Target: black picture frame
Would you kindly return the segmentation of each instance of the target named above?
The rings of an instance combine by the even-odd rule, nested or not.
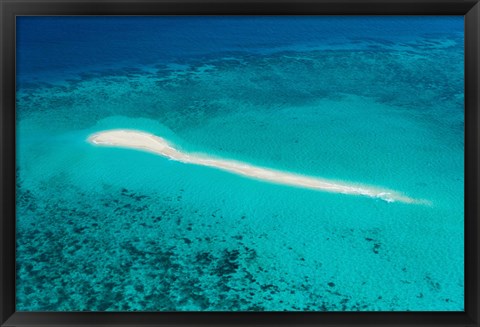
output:
[[[0,172],[1,187],[0,206],[1,213],[0,222],[1,237],[0,246],[0,326],[229,326],[276,326],[280,325],[299,326],[352,326],[356,325],[427,326],[479,326],[480,303],[479,298],[479,244],[478,204],[480,200],[478,188],[480,122],[478,114],[480,107],[480,5],[477,0],[307,0],[144,0],[140,1],[130,0],[0,0],[1,28],[1,49],[0,53],[1,69],[0,117],[1,125],[0,141],[1,149]],[[464,15],[465,19],[465,312],[163,312],[137,312],[133,313],[99,312],[75,312],[63,313],[15,312],[15,58],[15,17],[23,15],[173,15],[380,15]]]

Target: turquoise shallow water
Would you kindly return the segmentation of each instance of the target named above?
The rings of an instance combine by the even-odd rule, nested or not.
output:
[[[311,40],[280,42],[278,47],[262,45],[261,51],[226,51],[157,64],[132,63],[105,70],[90,68],[72,78],[18,84],[17,96],[17,311],[173,311],[177,310],[238,311],[463,311],[464,280],[463,269],[463,38],[461,33],[441,32],[399,40],[359,38],[335,46],[321,43],[315,48]],[[255,165],[350,183],[389,188],[411,197],[430,201],[431,205],[399,203],[272,184],[205,167],[183,164],[156,155],[132,150],[91,146],[86,137],[95,132],[115,128],[137,129],[163,137],[181,150],[247,162]]]

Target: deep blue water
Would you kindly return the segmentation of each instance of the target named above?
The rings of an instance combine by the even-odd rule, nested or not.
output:
[[[371,41],[386,44],[411,40],[416,36],[463,33],[463,22],[461,17],[427,17],[363,16],[357,17],[325,16],[320,19],[314,16],[258,17],[233,16],[229,17],[175,16],[153,17],[17,17],[17,24],[17,75],[21,80],[33,78],[43,79],[52,75],[61,80],[64,74],[121,65],[158,64],[184,61],[196,57],[215,56],[223,52],[267,52],[285,48],[297,48],[301,46],[322,47],[330,49],[338,47],[357,48],[365,46],[365,42]]]
[[[24,311],[371,311],[463,311],[463,156],[464,152],[463,17],[405,16],[401,17],[18,17],[17,27],[17,310]],[[198,153],[345,183],[390,189],[426,203],[390,203],[374,198],[323,192],[268,183],[209,168],[175,162],[153,154],[125,149],[97,147],[85,141],[92,133],[115,128],[135,129],[161,136],[185,152]]]

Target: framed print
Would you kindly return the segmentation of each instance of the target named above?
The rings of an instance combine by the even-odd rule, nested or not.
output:
[[[478,183],[480,6],[477,1],[369,2],[342,0],[337,2],[249,1],[104,1],[2,1],[1,198],[1,326],[155,326],[242,325],[289,326],[418,325],[478,326]]]

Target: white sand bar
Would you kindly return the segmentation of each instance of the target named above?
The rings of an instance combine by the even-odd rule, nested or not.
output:
[[[240,175],[264,181],[281,184],[329,192],[336,193],[364,196],[381,199],[388,202],[392,202],[396,201],[408,203],[427,203],[423,200],[416,200],[400,194],[394,191],[377,188],[373,187],[352,185],[327,180],[315,177],[311,177],[255,166],[241,162],[185,153],[177,150],[164,139],[160,137],[144,132],[133,130],[108,130],[93,134],[87,139],[90,143],[101,146],[129,148],[151,152],[183,163],[201,165],[219,169]]]

